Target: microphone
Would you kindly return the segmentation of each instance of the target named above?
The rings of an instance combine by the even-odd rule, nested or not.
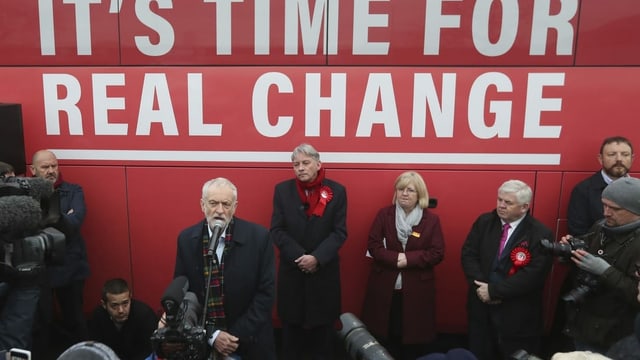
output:
[[[27,196],[17,196],[6,196],[0,197],[0,234],[9,234],[9,236],[20,237],[30,233],[35,233],[39,230],[41,223],[42,211],[39,202],[32,198]]]
[[[27,195],[39,201],[45,199],[47,199],[52,196],[54,192],[53,183],[43,178],[37,177],[28,178],[24,177],[5,177],[0,184],[0,196],[15,195]]]
[[[189,283],[186,276],[179,276],[172,281],[165,291],[161,299],[161,304],[166,314],[166,318],[169,323],[175,320],[175,318],[182,303],[184,297],[189,287]]]
[[[218,245],[219,239],[222,233],[224,232],[226,225],[224,221],[217,218],[214,222],[212,230],[212,235],[210,239],[210,245],[208,251],[208,256],[213,256],[215,253],[216,249]]]
[[[37,200],[46,199],[50,198],[53,195],[54,191],[53,183],[50,181],[43,178],[37,177],[32,178],[26,178],[30,186],[29,195]]]

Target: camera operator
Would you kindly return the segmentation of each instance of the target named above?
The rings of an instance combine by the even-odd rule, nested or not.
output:
[[[43,229],[43,217],[46,212],[46,200],[53,194],[53,187],[48,181],[13,177],[12,165],[1,163],[3,174],[0,178],[0,347],[0,358],[9,348],[30,349],[32,345],[32,329],[40,293],[39,283],[44,275],[45,260],[60,259],[65,235],[52,228]]]
[[[575,286],[586,289],[577,300],[567,302],[567,323],[564,331],[573,338],[576,350],[587,350],[605,354],[612,344],[624,337],[634,332],[634,318],[639,306],[636,298],[638,294],[635,263],[640,259],[640,179],[626,177],[614,181],[606,187],[602,193],[602,202],[604,210],[604,219],[598,221],[584,237],[586,249],[572,249],[571,258],[577,267]],[[572,239],[569,235],[561,238],[561,243],[568,245]],[[596,284],[585,284],[584,278],[596,279]]]
[[[221,355],[225,358],[248,360],[258,359],[275,360],[275,348],[271,316],[275,295],[275,268],[274,249],[267,230],[262,226],[234,217],[237,206],[237,187],[226,178],[216,178],[206,182],[203,187],[200,203],[205,219],[182,231],[178,237],[177,251],[174,278],[185,276],[188,280],[188,290],[196,294],[199,302],[203,305],[208,342],[217,356]],[[204,298],[209,299],[204,305]]]

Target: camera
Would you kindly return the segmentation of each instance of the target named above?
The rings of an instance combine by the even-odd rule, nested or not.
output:
[[[568,302],[579,303],[583,301],[588,294],[596,290],[599,282],[597,277],[588,272],[580,270],[576,274],[576,280],[577,286],[572,289],[564,295],[562,297],[563,300]],[[584,239],[577,237],[572,237],[567,239],[568,243],[553,243],[546,239],[541,239],[541,246],[556,256],[560,256],[562,259],[567,260],[571,258],[571,252],[575,250],[586,250],[588,246]]]
[[[61,231],[50,225],[58,223],[60,218],[58,208],[59,203],[54,195],[53,184],[44,179],[34,178],[8,177],[0,176],[0,236],[3,254],[0,272],[0,280],[5,281],[17,279],[34,278],[47,265],[63,263],[66,236]]]
[[[545,249],[553,255],[558,256],[564,259],[570,259],[572,254],[571,253],[572,251],[581,249],[586,250],[587,246],[586,242],[581,238],[576,237],[572,237],[567,239],[568,243],[563,243],[559,242],[555,243],[545,239],[540,240],[543,247]]]
[[[4,263],[7,268],[7,272],[10,276],[14,274],[20,278],[32,276],[38,273],[46,265],[61,264],[64,255],[65,243],[65,235],[58,230],[52,227],[48,227],[37,234],[32,236],[28,236],[13,242],[4,244],[5,253],[11,254],[9,261]]]
[[[387,351],[367,330],[365,326],[356,316],[351,313],[345,313],[340,316],[342,327],[337,334],[344,343],[347,352],[351,359],[360,360],[393,360],[393,358]]]
[[[186,277],[177,277],[168,287],[161,301],[166,317],[166,327],[157,329],[151,337],[153,351],[159,358],[171,360],[197,360],[206,359],[208,355],[208,345],[206,339],[206,332],[202,326],[198,326],[198,313],[201,312],[201,307],[194,293],[187,292],[188,284]]]
[[[580,303],[585,299],[588,294],[597,290],[598,289],[599,281],[597,277],[586,271],[581,270],[576,273],[576,281],[578,285],[572,289],[566,294],[562,296],[562,299],[567,302]]]

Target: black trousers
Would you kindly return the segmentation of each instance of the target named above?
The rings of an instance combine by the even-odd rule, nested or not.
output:
[[[479,360],[492,360],[509,359],[517,350],[524,350],[533,355],[539,356],[541,348],[541,336],[518,337],[508,333],[499,328],[499,315],[490,310],[488,317],[483,322],[478,319],[469,321],[469,348]]]
[[[282,330],[282,360],[299,360],[309,358],[313,360],[334,360],[334,352],[335,330],[333,324],[329,324],[313,327],[304,327],[300,325],[289,324],[283,323]]]
[[[53,288],[48,287],[48,285],[43,285],[39,306],[39,325],[41,328],[38,332],[39,339],[38,344],[42,351],[54,346],[59,350],[63,350],[76,343],[87,339],[88,335],[88,330],[86,320],[83,311],[83,302],[84,280],[76,280],[64,286]],[[54,310],[59,309],[59,314]]]

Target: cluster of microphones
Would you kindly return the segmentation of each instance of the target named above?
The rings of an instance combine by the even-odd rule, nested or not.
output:
[[[62,263],[64,255],[66,226],[60,215],[58,194],[54,190],[51,182],[41,178],[6,177],[2,176],[0,180],[0,244],[3,254],[0,270],[0,282],[11,278],[32,279],[48,264],[57,264]]]

